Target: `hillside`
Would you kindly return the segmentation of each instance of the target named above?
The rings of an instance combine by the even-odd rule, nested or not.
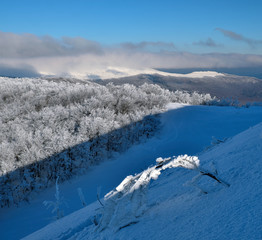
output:
[[[157,115],[164,110],[167,103],[173,101],[191,104],[206,104],[213,100],[209,94],[188,93],[179,91],[171,92],[156,85],[145,84],[139,87],[127,84],[120,86],[110,84],[103,86],[90,82],[69,81],[62,79],[14,78],[16,79],[0,77],[0,108],[1,112],[0,123],[0,207],[9,207],[13,205],[19,205],[21,201],[30,201],[33,194],[53,185],[59,175],[60,181],[67,180],[78,174],[82,174],[90,167],[112,157],[114,153],[124,152],[132,145],[152,136],[159,128],[159,120]]]
[[[118,1],[23,1],[1,1],[0,28],[0,240],[216,240],[262,240],[262,57],[262,0],[248,1],[171,1]]]
[[[173,91],[177,90],[190,91],[188,92],[196,91],[200,93],[209,93],[213,96],[220,98],[232,98],[236,99],[242,103],[253,102],[257,101],[258,102],[262,102],[262,80],[254,77],[231,75],[233,74],[206,74],[209,72],[202,72],[187,74],[181,74],[163,73],[159,71],[159,72],[151,74],[141,74],[133,76],[113,78],[112,79],[96,80],[97,83],[104,84],[111,82],[121,85],[126,83],[133,84],[137,86],[141,85],[145,83],[151,83],[156,84],[162,87]]]
[[[97,213],[97,208],[101,208],[98,203],[94,203],[48,226],[24,239],[154,239],[249,239],[250,235],[254,239],[260,239],[262,235],[260,218],[262,209],[260,202],[262,191],[260,185],[262,178],[259,170],[262,166],[261,158],[262,148],[262,123],[239,134],[232,138],[228,138],[261,121],[262,117],[261,109],[257,107],[246,109],[192,106],[177,109],[169,112],[163,116],[162,121],[165,127],[159,136],[142,145],[135,146],[117,160],[104,167],[99,168],[104,174],[104,179],[110,180],[106,176],[112,172],[113,176],[130,162],[129,166],[135,165],[132,171],[127,172],[118,180],[114,178],[111,189],[116,186],[128,175],[133,174],[142,168],[146,169],[158,157],[164,158],[175,155],[185,154],[196,155],[200,162],[199,168],[212,173],[230,185],[229,187],[222,184],[207,176],[196,178],[199,174],[198,169],[193,170],[179,167],[163,170],[157,180],[152,180],[146,187],[145,195],[142,199],[142,209],[138,208],[139,212],[133,211],[134,216],[127,215],[128,208],[122,206],[122,197],[115,201],[118,211],[114,209],[110,219],[117,219],[117,221],[109,220],[109,227],[100,232],[99,228],[93,224],[94,217]],[[130,223],[121,221],[121,215],[132,217]],[[216,137],[210,145],[211,136]],[[134,199],[141,199],[139,193]],[[102,211],[102,220],[106,214]],[[208,144],[211,148],[204,149]],[[103,203],[108,204],[109,198]],[[223,140],[221,143],[215,139]],[[126,159],[126,164],[122,161]]]

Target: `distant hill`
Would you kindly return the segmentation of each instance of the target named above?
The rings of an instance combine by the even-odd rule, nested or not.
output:
[[[191,92],[196,91],[200,93],[209,93],[213,96],[217,96],[219,98],[231,98],[239,100],[241,103],[254,102],[262,102],[262,80],[254,77],[240,76],[227,74],[219,75],[215,77],[211,77],[207,76],[203,77],[187,77],[165,76],[158,74],[140,74],[138,75],[125,77],[115,78],[103,80],[93,80],[96,82],[103,85],[111,82],[115,84],[119,85],[127,83],[132,84],[139,86],[145,83],[149,83],[156,84],[162,87],[173,91],[178,90],[182,90]]]
[[[224,67],[216,68],[183,68],[179,69],[167,68],[160,68],[156,69],[156,70],[168,73],[173,73],[186,74],[197,71],[215,71],[220,73],[231,74],[239,76],[244,76],[255,77],[261,79],[262,79],[262,68],[260,65],[259,67],[255,66],[256,67],[252,67],[232,68],[228,68]]]

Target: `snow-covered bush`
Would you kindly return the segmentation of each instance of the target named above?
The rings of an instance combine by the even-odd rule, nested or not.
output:
[[[77,193],[78,191],[79,198],[81,202],[81,204],[83,207],[87,206],[86,201],[84,195],[82,191],[82,188],[78,187],[80,188],[77,188]]]
[[[241,106],[240,102],[236,99],[228,98],[223,98],[219,99],[215,98],[211,100],[206,103],[207,105],[222,106],[230,106],[239,107]]]
[[[37,79],[21,78],[23,79],[0,78],[0,166],[0,206],[6,206],[24,200],[28,200],[32,191],[42,189],[55,183],[57,176],[60,176],[60,182],[74,175],[84,171],[90,166],[112,156],[113,152],[120,152],[125,150],[131,145],[138,142],[143,137],[150,137],[159,126],[159,119],[153,116],[162,111],[167,103],[172,101],[197,104],[212,100],[210,95],[191,94],[178,91],[173,93],[156,85],[143,84],[140,88],[127,84],[117,86],[110,84],[103,86],[90,82],[74,82]]]
[[[158,164],[145,170],[139,174],[133,176],[131,175],[126,177],[115,190],[112,191],[107,194],[104,199],[104,206],[102,209],[102,215],[96,231],[102,231],[107,228],[111,229],[112,231],[116,231],[124,227],[133,223],[137,222],[138,217],[142,215],[147,208],[147,201],[146,196],[147,188],[151,180],[156,180],[163,170],[169,168],[182,167],[192,169],[198,168],[199,164],[199,159],[196,157],[192,157],[185,155],[173,159],[169,158],[165,159],[159,158],[156,160]]]
[[[162,171],[167,169],[180,167],[196,171],[199,174],[191,180],[190,184],[200,189],[205,193],[197,184],[202,176],[207,176],[219,183],[229,188],[229,184],[222,180],[217,176],[217,172],[212,172],[200,167],[200,161],[197,156],[182,155],[177,157],[161,158],[162,157],[156,159],[157,164],[134,176],[128,176],[122,181],[118,187],[107,194],[104,198],[104,206],[99,210],[100,220],[95,231],[101,232],[106,229],[115,232],[127,226],[137,223],[139,219],[138,219],[144,212],[148,208],[147,203],[147,197],[146,195],[149,184],[151,180],[157,180]]]

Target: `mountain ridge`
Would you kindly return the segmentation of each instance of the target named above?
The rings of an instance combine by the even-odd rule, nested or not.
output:
[[[110,79],[98,80],[92,80],[97,83],[105,85],[111,82],[115,84],[120,85],[127,83],[132,84],[139,86],[145,83],[157,84],[162,87],[172,91],[181,90],[191,92],[196,91],[200,93],[209,93],[213,96],[220,98],[231,98],[239,101],[239,102],[244,104],[250,102],[262,102],[262,80],[254,77],[239,76],[235,75],[228,74],[218,75],[214,77],[210,77],[206,76],[200,78],[196,77],[183,77],[165,76],[158,74],[141,74],[133,76],[114,78]]]

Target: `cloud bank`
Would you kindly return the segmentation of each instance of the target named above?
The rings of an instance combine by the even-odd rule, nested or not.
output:
[[[63,37],[62,39],[58,40],[48,36],[39,37],[35,35],[31,34],[19,34],[0,32],[0,58],[19,58],[42,57],[65,56],[71,56],[80,55],[85,53],[98,54],[103,54],[103,49],[99,43],[92,41],[79,37],[71,38],[73,37]]]
[[[158,42],[123,43],[113,46],[104,46],[97,42],[78,37],[74,38],[68,37],[64,37],[60,39],[55,39],[49,36],[40,37],[30,34],[17,34],[0,32],[0,75],[9,75],[13,72],[14,76],[18,76],[20,71],[22,76],[52,75],[61,76],[72,76],[84,78],[87,77],[101,76],[101,72],[120,76],[122,72],[118,69],[124,69],[173,68],[218,68],[225,67],[232,68],[262,66],[262,55],[233,54],[223,54],[219,53],[201,54],[196,54],[178,51],[173,43]],[[206,41],[197,43],[213,47],[218,46],[211,38]],[[236,39],[242,38],[240,36],[230,34]]]

